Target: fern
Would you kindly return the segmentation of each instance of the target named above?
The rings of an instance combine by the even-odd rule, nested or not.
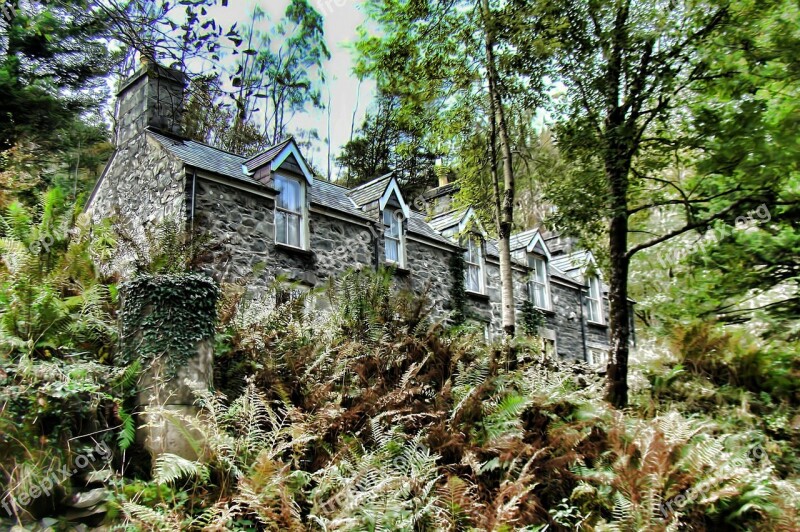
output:
[[[181,520],[177,515],[160,512],[152,508],[132,502],[126,502],[122,504],[122,508],[128,518],[135,523],[142,529],[163,532],[181,532],[183,529],[181,525]]]
[[[122,421],[122,425],[118,434],[117,437],[119,448],[124,451],[130,447],[136,440],[136,428],[133,416],[124,411],[120,405],[117,412]]]
[[[153,477],[155,482],[169,484],[174,483],[180,480],[195,478],[202,482],[207,482],[209,478],[209,470],[207,466],[197,461],[192,461],[170,453],[163,453],[156,458],[153,470]]]

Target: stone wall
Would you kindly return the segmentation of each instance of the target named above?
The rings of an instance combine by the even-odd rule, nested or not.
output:
[[[485,260],[486,280],[486,299],[474,294],[469,297],[475,302],[477,312],[479,312],[483,319],[488,320],[492,339],[504,334],[502,323],[502,299],[499,262],[492,258]],[[528,274],[524,269],[517,267],[512,267],[512,276],[514,284],[514,294],[516,314],[517,330],[520,330],[522,303],[527,296],[527,282]]]
[[[580,292],[578,287],[568,286],[551,280],[549,285],[551,294],[552,310],[546,313],[544,327],[555,331],[556,337],[556,347],[559,358],[567,360],[584,360],[584,351],[583,344],[584,332],[581,326],[581,311]]]
[[[146,127],[159,127],[173,131],[179,127],[185,81],[183,73],[154,65],[146,65],[123,84],[118,96],[115,118],[117,122],[116,148],[87,205],[95,220],[118,214],[133,234],[141,233],[144,227],[167,217],[181,219],[185,208],[186,182],[183,162],[172,155],[146,133]]]
[[[454,283],[450,271],[450,258],[452,251],[432,246],[423,242],[406,238],[406,263],[408,271],[407,276],[410,288],[418,293],[426,293],[434,306],[436,316],[444,316],[447,311],[451,310],[451,294]]]
[[[195,196],[195,224],[207,229],[214,240],[222,243],[222,249],[217,252],[214,260],[215,277],[222,281],[233,282],[244,280],[255,288],[266,288],[276,276],[282,275],[310,286],[320,285],[330,277],[339,276],[349,268],[372,267],[374,260],[374,243],[367,225],[350,222],[312,209],[309,220],[310,251],[294,249],[275,243],[274,210],[274,197],[268,194],[260,195],[198,177]],[[254,277],[253,271],[264,270]]]
[[[178,219],[182,219],[185,207],[186,184],[183,163],[168,152],[155,140],[144,133],[131,138],[124,145],[118,146],[101,179],[88,205],[95,221],[108,217],[119,216],[132,232],[140,234],[143,228],[166,217]]]
[[[195,201],[195,224],[208,229],[213,239],[222,243],[222,248],[216,252],[214,274],[217,279],[232,282],[243,279],[256,288],[266,288],[278,274],[311,286],[318,286],[352,268],[373,268],[376,262],[383,263],[383,237],[368,220],[358,221],[345,219],[334,213],[328,213],[312,205],[309,222],[310,251],[292,249],[275,243],[274,230],[274,199],[270,194],[260,195],[199,177],[196,184]],[[443,316],[449,308],[450,294],[453,285],[449,270],[450,251],[408,235],[406,239],[406,268],[397,272],[398,286],[405,286],[418,293],[426,293],[435,308],[435,317]],[[263,273],[251,277],[258,264],[264,264]]]

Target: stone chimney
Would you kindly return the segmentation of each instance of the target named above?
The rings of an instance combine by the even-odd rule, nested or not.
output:
[[[435,167],[434,171],[438,179],[438,186],[441,187],[446,186],[449,182],[448,175],[449,177],[449,169],[442,164],[442,160],[438,157],[435,162]]]
[[[184,73],[176,69],[164,67],[148,61],[143,63],[136,72],[122,83],[118,91],[115,115],[117,125],[116,142],[117,147],[125,145],[144,131],[148,127],[155,128],[165,133],[176,135],[181,135],[181,121],[188,78]]]

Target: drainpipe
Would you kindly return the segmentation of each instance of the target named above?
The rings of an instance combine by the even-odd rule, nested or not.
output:
[[[192,234],[194,234],[195,201],[196,193],[196,169],[193,168],[192,173],[192,183],[190,205],[190,229]]]
[[[380,262],[379,236],[378,229],[378,225],[372,221],[369,229],[372,235],[373,245],[373,266],[375,271],[379,270]]]
[[[588,361],[587,356],[586,331],[585,321],[584,314],[584,287],[582,286],[579,291],[580,309],[580,314],[581,330],[583,353],[584,361]]]

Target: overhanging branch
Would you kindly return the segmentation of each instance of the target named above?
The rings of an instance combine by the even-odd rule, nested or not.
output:
[[[709,217],[695,222],[689,223],[680,228],[665,234],[661,236],[642,243],[628,250],[625,256],[629,260],[635,253],[651,247],[694,229],[705,226],[714,221],[724,217],[734,209],[750,198],[742,198],[735,201],[728,206],[717,213]]]

